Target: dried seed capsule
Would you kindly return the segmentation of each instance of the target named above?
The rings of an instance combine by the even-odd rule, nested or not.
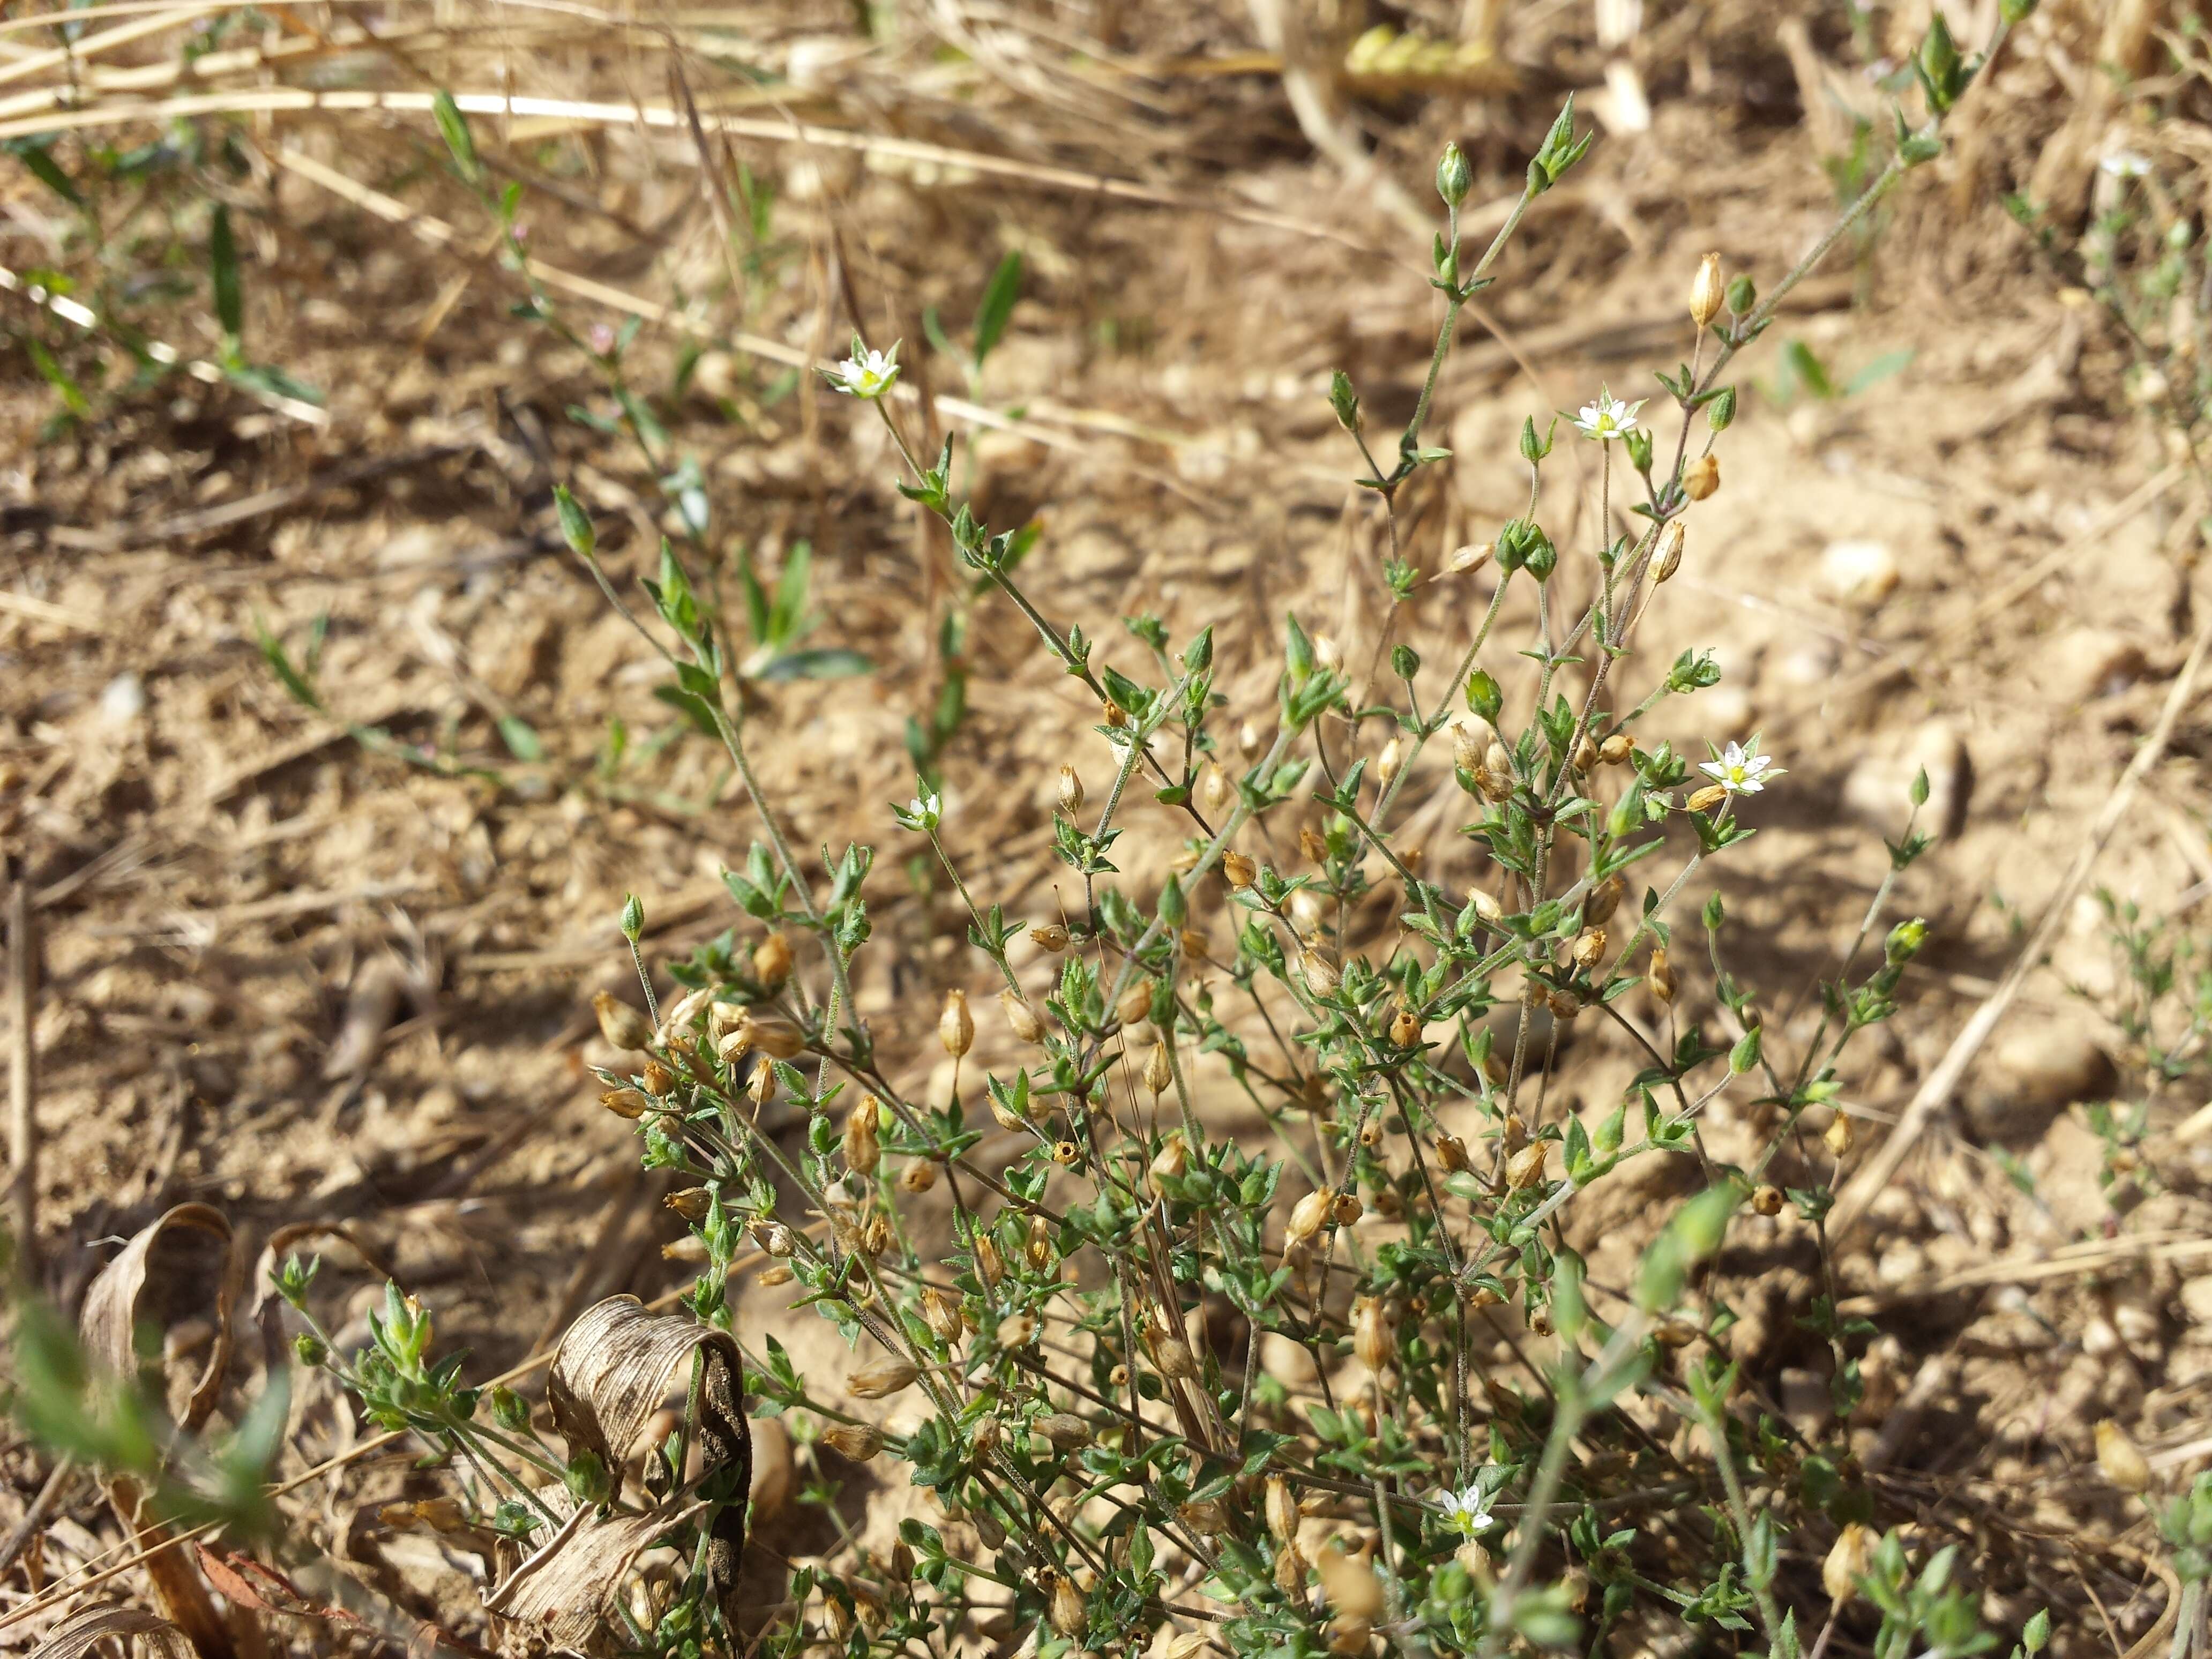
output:
[[[1408,1007],[1400,1006],[1393,1016],[1389,1032],[1391,1042],[1401,1048],[1411,1048],[1419,1042],[1422,1033],[1422,1024]]]
[[[1660,1004],[1671,1006],[1675,997],[1677,981],[1669,963],[1666,946],[1653,946],[1644,982],[1650,993]]]
[[[1339,1226],[1350,1226],[1357,1223],[1364,1213],[1364,1207],[1360,1200],[1356,1194],[1347,1192],[1337,1194],[1334,1201],[1331,1212],[1334,1219]]]
[[[599,1097],[600,1105],[620,1117],[632,1121],[641,1118],[652,1104],[650,1099],[638,1089],[628,1086],[603,1091]]]
[[[1688,798],[1687,809],[1693,813],[1708,813],[1720,807],[1728,799],[1729,792],[1723,785],[1713,784],[1698,789]]]
[[[1085,792],[1081,779],[1071,764],[1064,763],[1059,768],[1057,785],[1057,799],[1060,810],[1071,816],[1080,811],[1085,799]]]
[[[1026,1120],[1014,1109],[1011,1099],[1003,1097],[996,1090],[987,1091],[992,1117],[1002,1129],[1020,1130],[1029,1127]]]
[[[1784,1205],[1784,1195],[1778,1187],[1771,1184],[1762,1184],[1754,1190],[1751,1202],[1753,1210],[1760,1216],[1772,1217],[1779,1214]]]
[[[1625,882],[1617,875],[1595,886],[1585,902],[1583,919],[1587,927],[1598,927],[1607,921],[1614,911],[1625,890]]]
[[[1596,742],[1586,733],[1577,743],[1573,752],[1572,765],[1574,769],[1586,774],[1595,767],[1599,760],[1600,751]]]
[[[694,1187],[667,1194],[663,1200],[664,1205],[688,1222],[702,1222],[708,1215],[712,1204],[712,1195],[705,1187]]]
[[[1162,1192],[1164,1181],[1179,1177],[1188,1166],[1188,1149],[1182,1131],[1170,1131],[1164,1139],[1159,1151],[1153,1156],[1149,1164],[1150,1188],[1156,1196]]]
[[[1822,1585],[1833,1603],[1846,1603],[1856,1595],[1858,1580],[1870,1571],[1874,1540],[1868,1528],[1857,1522],[1844,1524],[1822,1565]]]
[[[616,1050],[634,1051],[645,1049],[653,1041],[654,1029],[645,1015],[610,993],[603,991],[593,994],[592,1002],[603,1038]]]
[[[1296,1539],[1301,1517],[1285,1478],[1279,1474],[1267,1476],[1265,1485],[1265,1513],[1269,1530],[1278,1540],[1287,1542]]]
[[[1686,534],[1680,520],[1672,520],[1661,530],[1652,561],[1652,574],[1654,583],[1664,583],[1677,571],[1680,564]]]
[[[872,1175],[879,1163],[880,1149],[878,1129],[880,1103],[874,1095],[865,1095],[848,1115],[844,1131],[842,1149],[848,1169],[861,1176]]]
[[[1089,1444],[1094,1437],[1091,1429],[1081,1418],[1067,1413],[1053,1413],[1038,1419],[1032,1426],[1056,1449],[1063,1453],[1077,1450]]]
[[[915,1159],[908,1162],[901,1171],[898,1182],[904,1192],[917,1194],[925,1193],[934,1188],[938,1176],[937,1164],[928,1159]]]
[[[1524,1190],[1544,1182],[1550,1142],[1540,1139],[1532,1141],[1508,1160],[1507,1176],[1509,1187],[1516,1191]]]
[[[1328,856],[1327,844],[1321,836],[1310,827],[1301,827],[1299,833],[1299,844],[1302,855],[1315,864],[1325,864]]]
[[[865,1462],[878,1455],[885,1443],[880,1431],[870,1425],[837,1423],[823,1428],[821,1439],[833,1450],[851,1462]]]
[[[1318,1188],[1302,1198],[1294,1206],[1285,1227],[1285,1240],[1291,1243],[1302,1243],[1315,1237],[1332,1216],[1335,1194],[1329,1188]]]
[[[988,1232],[979,1232],[975,1236],[974,1247],[979,1274],[986,1285],[994,1286],[1003,1279],[1005,1269],[1002,1257],[994,1237]]]
[[[774,1097],[777,1085],[775,1067],[770,1064],[761,1063],[755,1066],[746,1082],[746,1095],[757,1106],[764,1107]]]
[[[714,995],[711,986],[692,989],[664,1011],[656,1038],[662,1047],[672,1047],[688,1036],[699,1013],[708,1006]]]
[[[846,1385],[848,1392],[858,1398],[869,1399],[883,1398],[903,1390],[914,1382],[919,1375],[916,1366],[897,1357],[887,1357],[868,1364],[848,1375]]]
[[[1471,1168],[1471,1162],[1464,1141],[1455,1135],[1440,1132],[1436,1138],[1434,1146],[1439,1164],[1448,1173],[1464,1171]]]
[[[1370,1150],[1381,1144],[1383,1137],[1383,1127],[1378,1117],[1370,1117],[1360,1127],[1358,1138],[1361,1146]]]
[[[772,1059],[788,1060],[795,1058],[805,1050],[805,1034],[792,1022],[779,1018],[752,1013],[747,1016],[742,1028],[750,1034],[752,1047]]]
[[[1147,1090],[1156,1097],[1166,1091],[1174,1081],[1171,1058],[1164,1041],[1156,1040],[1147,1054],[1142,1069],[1141,1079]]]
[[[1395,1355],[1395,1342],[1381,1298],[1370,1295],[1355,1297],[1352,1316],[1355,1357],[1371,1372],[1382,1371]]]
[[[1049,1620],[1055,1632],[1065,1637],[1076,1638],[1084,1634],[1089,1623],[1085,1597],[1068,1576],[1054,1573],[1049,1603]]]
[[[1258,755],[1265,745],[1264,737],[1255,724],[1249,720],[1241,724],[1237,737],[1237,744],[1240,753],[1248,757]]]
[[[1405,750],[1400,737],[1393,736],[1386,744],[1377,758],[1376,774],[1380,783],[1387,787],[1402,767]]]
[[[1030,1218],[1026,1243],[1026,1255],[1032,1267],[1041,1272],[1050,1268],[1057,1260],[1058,1253],[1054,1243],[1048,1221],[1043,1215],[1033,1214]]]
[[[1212,965],[1210,948],[1205,935],[1195,928],[1186,928],[1181,932],[1178,941],[1183,957],[1187,962],[1206,966]]]
[[[1708,453],[1692,460],[1685,470],[1683,483],[1684,491],[1692,501],[1702,501],[1717,492],[1721,483],[1719,460],[1716,455]]]
[[[1491,562],[1496,552],[1495,544],[1491,542],[1465,544],[1453,553],[1446,567],[1450,574],[1468,574],[1478,570]]]
[[[770,990],[777,988],[788,978],[793,965],[793,953],[787,936],[779,931],[771,933],[752,951],[752,961],[755,976]]]
[[[646,1093],[656,1099],[664,1098],[672,1092],[676,1080],[674,1073],[657,1059],[648,1058],[641,1070],[642,1085]]]
[[[1222,854],[1221,866],[1224,878],[1231,888],[1240,890],[1251,888],[1256,878],[1256,866],[1253,860],[1239,853],[1230,851]]]
[[[929,1329],[942,1340],[949,1343],[957,1340],[962,1330],[963,1322],[959,1304],[946,1293],[934,1286],[925,1286],[921,1297],[922,1316]]]
[[[795,1275],[793,1270],[787,1264],[775,1263],[763,1268],[756,1277],[756,1282],[763,1287],[772,1288],[792,1281]]]
[[[862,1232],[861,1249],[871,1259],[879,1258],[890,1247],[892,1235],[888,1216],[880,1210],[870,1214]]]
[[[1600,745],[1600,759],[1602,763],[1614,765],[1627,763],[1636,750],[1633,737],[1624,732],[1617,732],[1606,738]]]
[[[1333,995],[1340,988],[1340,977],[1337,969],[1327,959],[1313,950],[1301,951],[1298,966],[1309,988],[1315,995],[1323,997]]]
[[[1226,811],[1234,801],[1236,795],[1235,787],[1218,767],[1208,768],[1200,792],[1202,805],[1209,814],[1218,816]]]
[[[1029,935],[1033,943],[1048,952],[1056,954],[1066,949],[1069,939],[1068,932],[1065,926],[1058,923],[1049,923],[1031,927]]]
[[[1607,934],[1602,927],[1593,927],[1582,933],[1576,939],[1572,951],[1572,959],[1577,968],[1586,972],[1594,967],[1603,957],[1607,943]]]
[[[1719,254],[1709,252],[1702,259],[1693,279],[1690,301],[1690,313],[1698,327],[1702,330],[1710,325],[1719,312],[1723,302],[1726,283],[1723,276]]]
[[[1062,1139],[1054,1143],[1051,1155],[1053,1161],[1062,1167],[1072,1167],[1080,1160],[1080,1147],[1073,1139]]]
[[[1155,988],[1152,980],[1140,977],[1127,988],[1115,1001],[1116,1019],[1125,1027],[1143,1023],[1149,1018]]]
[[[1296,1599],[1302,1598],[1305,1592],[1308,1563],[1296,1542],[1285,1540],[1276,1553],[1273,1576],[1276,1585],[1285,1595]]]
[[[1832,1158],[1839,1161],[1851,1150],[1855,1139],[1854,1120],[1847,1114],[1838,1110],[1823,1135],[1824,1144]]]
[[[1487,746],[1481,772],[1476,775],[1485,797],[1494,802],[1502,802],[1510,796],[1513,787],[1513,775],[1510,754],[1501,742],[1493,741]]]
[[[1316,633],[1312,640],[1314,656],[1316,665],[1325,671],[1333,672],[1341,670],[1343,664],[1342,649],[1330,635]]]
[[[765,1254],[775,1258],[785,1258],[793,1255],[794,1244],[790,1230],[782,1224],[776,1222],[769,1222],[755,1227],[756,1242]]]
[[[939,1024],[940,1042],[947,1054],[957,1060],[963,1056],[972,1046],[975,1029],[965,992],[955,988],[947,992]]]
[[[1039,1017],[1024,998],[1011,988],[1000,993],[999,1000],[1011,1030],[1019,1041],[1030,1043],[1041,1042],[1044,1034],[1044,1029]]]

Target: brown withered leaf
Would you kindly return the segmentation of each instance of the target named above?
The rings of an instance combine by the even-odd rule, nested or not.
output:
[[[592,1655],[603,1650],[606,1613],[638,1555],[661,1535],[692,1522],[709,1507],[704,1501],[663,1505],[649,1512],[592,1520],[590,1510],[577,1510],[549,1542],[527,1559],[485,1596],[486,1607],[493,1613],[530,1627],[556,1652]]]
[[[155,1246],[173,1231],[195,1231],[212,1236],[222,1246],[222,1264],[213,1289],[215,1331],[207,1362],[179,1414],[182,1427],[200,1428],[215,1405],[228,1362],[232,1340],[231,1309],[235,1288],[232,1270],[232,1228],[223,1213],[205,1204],[188,1203],[173,1207],[135,1236],[97,1275],[86,1293],[80,1318],[80,1336],[90,1358],[125,1376],[137,1374],[135,1335],[139,1302],[146,1289]]]
[[[673,1394],[688,1394],[694,1354],[702,1360],[693,1439],[699,1457],[698,1479],[726,1471],[735,1498],[720,1508],[713,1522],[704,1566],[719,1598],[734,1591],[744,1542],[744,1496],[750,1483],[752,1443],[743,1408],[741,1356],[733,1339],[682,1315],[650,1313],[634,1297],[620,1296],[600,1302],[582,1314],[563,1335],[550,1369],[547,1395],[556,1428],[568,1441],[570,1455],[590,1450],[616,1479],[647,1422]]]
[[[31,1659],[84,1659],[94,1654],[102,1640],[111,1638],[143,1638],[139,1651],[167,1659],[193,1659],[193,1648],[181,1630],[166,1620],[143,1611],[118,1605],[97,1605],[82,1609],[56,1627],[32,1653]]]

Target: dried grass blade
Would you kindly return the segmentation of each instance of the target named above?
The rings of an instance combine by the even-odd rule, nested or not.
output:
[[[60,1624],[32,1653],[32,1659],[86,1659],[108,1638],[144,1638],[142,1651],[173,1659],[190,1659],[193,1650],[182,1632],[170,1621],[147,1612],[118,1605],[88,1607]]]

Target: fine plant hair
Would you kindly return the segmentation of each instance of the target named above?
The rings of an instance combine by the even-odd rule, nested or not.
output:
[[[1443,313],[1419,398],[1401,432],[1382,434],[1342,374],[1329,401],[1392,532],[1376,580],[1390,607],[1370,664],[1288,618],[1272,723],[1230,719],[1210,628],[1180,640],[1158,618],[1056,619],[1023,584],[1030,537],[980,521],[960,489],[953,443],[921,453],[896,409],[897,349],[854,349],[829,380],[880,418],[905,466],[897,485],[1097,703],[1104,772],[1062,769],[1053,845],[1081,885],[1071,915],[1026,919],[971,885],[933,763],[895,826],[943,871],[994,987],[978,1008],[947,992],[933,1039],[954,1079],[942,1106],[900,1085],[936,1054],[882,1052],[852,993],[876,848],[805,860],[748,750],[741,663],[715,592],[669,543],[637,605],[599,562],[592,520],[564,489],[556,495],[567,544],[670,669],[668,696],[720,741],[763,828],[727,886],[746,923],[653,977],[636,897],[621,916],[648,1012],[605,1000],[602,1030],[633,1061],[600,1079],[695,1237],[702,1268],[655,1334],[684,1408],[639,1471],[556,1370],[552,1415],[434,1352],[432,1312],[394,1290],[359,1352],[341,1352],[318,1313],[312,1258],[276,1271],[301,1358],[441,1455],[453,1523],[501,1540],[509,1614],[579,1536],[628,1539],[610,1571],[529,1604],[564,1640],[640,1654],[1139,1653],[1172,1626],[1170,1652],[1498,1654],[1522,1643],[1595,1652],[1616,1630],[1704,1628],[1774,1656],[1822,1651],[1843,1621],[1878,1656],[2041,1650],[2050,1621],[1991,1632],[1953,1550],[1909,1541],[1851,1471],[1845,1432],[1868,1327],[1838,1314],[1824,1221],[1856,1150],[1843,1073],[1856,1036],[1886,1019],[1925,927],[1887,914],[1893,884],[1925,848],[1913,786],[1883,880],[1799,1042],[1769,1033],[1765,996],[1741,977],[1725,900],[1680,902],[1753,833],[1746,808],[1784,775],[1731,732],[1700,757],[1647,736],[1656,712],[1719,680],[1708,654],[1648,662],[1638,636],[1695,542],[1738,403],[1731,371],[1791,290],[1922,161],[1975,74],[1937,15],[1915,65],[1922,111],[1827,233],[1766,295],[1710,258],[1692,278],[1687,356],[1653,398],[1524,422],[1525,509],[1428,573],[1396,535],[1407,481],[1447,456],[1425,437],[1457,325],[1531,205],[1583,157],[1571,100],[1530,163],[1516,207],[1486,248],[1461,243],[1471,172],[1455,146],[1441,158],[1432,283]],[[926,1489],[893,1548],[793,1565],[782,1601],[761,1608],[734,1593],[745,1492],[719,1367],[734,1352],[753,1413],[782,1417],[794,1438]],[[1741,1215],[1788,1211],[1819,1243],[1820,1285],[1797,1314],[1831,1348],[1833,1417],[1812,1434],[1759,1407],[1721,1339],[1733,1317],[1710,1275]],[[1680,1161],[1695,1194],[1657,1222],[1632,1284],[1601,1288],[1568,1239],[1576,1200],[1637,1159]],[[1431,878],[1399,813],[1409,779],[1449,767],[1487,865],[1465,889]],[[729,1285],[743,1274],[832,1322],[854,1351],[846,1377],[813,1377],[732,1316]],[[1606,538],[1618,492],[1642,527],[1598,545],[1559,545],[1544,527],[1558,444],[1594,442]],[[1623,1097],[1587,1124],[1553,1087],[1561,1033],[1579,1024],[1628,1045],[1642,1067]],[[1465,652],[1437,665],[1392,635],[1419,582],[1496,581]],[[1186,841],[1171,875],[1140,890],[1113,862],[1133,790],[1180,814]],[[1261,1147],[1210,1127],[1196,1103],[1200,1067],[1226,1076],[1272,1132]],[[1723,1096],[1766,1126],[1748,1163],[1716,1158],[1701,1123]],[[1004,1021],[1018,1060],[982,1065],[977,1019]],[[1509,594],[1529,596],[1535,621],[1524,638],[1496,638]],[[2176,1511],[2177,1548],[2212,1516],[2209,1487]],[[603,1303],[562,1340],[567,1351],[630,1316]],[[465,120],[440,109],[458,167],[476,165]],[[1261,1363],[1285,1344],[1310,1357],[1308,1382]],[[984,1158],[983,1113],[1023,1150]],[[1009,953],[1026,931],[1050,982]]]

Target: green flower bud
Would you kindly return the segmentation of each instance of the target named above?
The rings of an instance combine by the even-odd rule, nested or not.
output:
[[[1188,919],[1188,906],[1177,876],[1170,874],[1162,890],[1159,905],[1159,914],[1162,920],[1170,927],[1181,928]]]
[[[625,939],[633,945],[636,944],[641,936],[644,919],[641,901],[634,892],[625,896],[620,917],[621,930]]]
[[[1755,285],[1747,275],[1740,274],[1730,281],[1726,292],[1726,302],[1731,313],[1739,316],[1749,313],[1756,304],[1757,294]]]
[[[1716,433],[1723,432],[1734,421],[1737,407],[1737,389],[1731,386],[1723,389],[1707,405],[1707,417],[1711,429]]]
[[[302,1332],[294,1339],[294,1352],[300,1363],[310,1368],[320,1368],[330,1357],[326,1345],[312,1333]]]
[[[1493,677],[1479,667],[1471,672],[1466,688],[1466,699],[1470,710],[1494,725],[1502,708],[1502,691]]]
[[[1465,155],[1456,143],[1447,143],[1436,172],[1436,185],[1440,196],[1448,207],[1455,210],[1465,201],[1472,188],[1472,173]]]
[[[1410,681],[1418,674],[1422,662],[1419,653],[1408,645],[1400,644],[1392,647],[1392,670],[1399,678]]]
[[[1359,402],[1348,375],[1340,369],[1333,372],[1328,397],[1333,410],[1346,431],[1356,434],[1360,430]]]
[[[1915,957],[1923,947],[1928,930],[1923,919],[1916,918],[1896,925],[1891,931],[1885,944],[1886,960],[1893,964],[1901,964]]]

